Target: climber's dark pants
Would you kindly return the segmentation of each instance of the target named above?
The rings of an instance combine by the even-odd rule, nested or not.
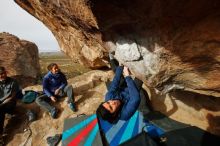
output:
[[[0,135],[4,134],[3,133],[4,122],[5,116],[6,113],[11,114],[12,114],[14,110],[16,105],[16,101],[14,100],[12,100],[8,102],[4,104],[5,103],[1,104],[0,105]]]

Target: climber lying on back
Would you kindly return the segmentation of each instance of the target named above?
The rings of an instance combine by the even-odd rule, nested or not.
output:
[[[119,120],[128,120],[134,114],[137,109],[139,105],[141,100],[139,92],[142,86],[143,82],[137,79],[133,80],[130,75],[130,71],[129,71],[128,67],[123,66],[119,66],[116,68],[116,72],[113,80],[108,91],[105,96],[105,102],[101,103],[98,108],[96,112],[98,117],[101,117],[102,119],[107,121],[111,123],[115,123]],[[112,63],[117,61],[115,59],[111,59],[110,61],[113,69],[114,70],[115,65],[112,65]],[[122,75],[123,72],[124,78]]]

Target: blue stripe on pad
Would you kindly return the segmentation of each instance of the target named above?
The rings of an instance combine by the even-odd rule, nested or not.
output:
[[[113,125],[108,122],[104,120],[99,117],[99,121],[102,131],[105,133],[112,127],[112,126]]]
[[[62,136],[62,140],[66,140],[66,139],[77,131],[79,130],[90,123],[90,122],[96,118],[96,115],[95,114],[89,117],[85,120],[84,120],[78,124],[74,126],[71,128],[70,128],[63,132]]]
[[[111,140],[113,141],[108,141],[110,145],[110,146],[114,146],[119,145],[120,140],[128,124],[128,122],[125,122],[123,126],[118,132],[119,133],[115,133],[115,135],[114,139]]]
[[[136,111],[134,115],[132,116],[128,122],[128,124],[127,128],[126,128],[124,133],[123,134],[119,144],[120,144],[126,141],[132,137],[132,134],[135,127],[133,126],[135,126],[135,122],[136,122],[138,116],[138,112]]]
[[[106,133],[107,142],[108,141],[112,141],[112,140],[122,127],[125,123],[126,121],[119,120],[117,124],[113,125],[112,125],[111,129],[109,129]]]
[[[139,113],[139,120],[138,133],[141,133],[142,131],[142,129],[146,124],[144,121],[143,115],[140,111]]]
[[[139,127],[139,111],[138,114],[135,124],[132,135],[132,137],[136,136],[139,132],[139,129],[136,127]]]

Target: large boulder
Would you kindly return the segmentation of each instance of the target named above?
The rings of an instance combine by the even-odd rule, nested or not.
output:
[[[57,1],[47,0],[15,0],[20,6],[45,24],[52,32],[56,38],[62,50],[69,56],[83,64],[92,68],[99,68],[108,65],[107,58],[107,52],[115,52],[115,57],[122,63],[128,66],[135,75],[145,82],[149,87],[154,88],[157,94],[152,98],[152,102],[155,108],[171,116],[183,113],[187,115],[185,120],[180,116],[173,116],[180,121],[186,121],[189,123],[196,123],[205,129],[214,129],[218,131],[220,114],[219,109],[220,85],[220,17],[220,0],[214,0],[210,1],[204,0],[189,0],[185,1],[181,0],[113,0],[61,0]],[[164,94],[177,89],[186,91],[180,91],[181,95],[171,99]],[[158,98],[162,92],[163,98]],[[204,102],[209,102],[208,107]],[[200,94],[194,94],[195,92]]]
[[[46,25],[52,32],[58,41],[61,50],[75,60],[77,60],[81,63],[92,68],[99,68],[107,65],[107,52],[112,51],[116,51],[116,58],[126,65],[130,67],[132,71],[148,85],[155,88],[159,91],[166,93],[174,89],[181,89],[219,97],[220,95],[220,67],[219,63],[220,53],[220,30],[218,29],[220,24],[220,0],[209,1],[205,0],[198,1],[194,0],[183,1],[175,0],[169,1],[159,0],[155,1],[151,0],[138,0],[134,1],[130,0],[113,0],[109,1],[95,0],[73,0],[75,1],[63,0],[56,1],[48,0],[15,0],[19,5]]]
[[[98,25],[95,17],[94,17],[88,1],[81,0],[73,1],[66,0],[62,1],[35,0],[27,1],[19,0],[15,2],[19,4],[19,5],[45,24],[52,32],[56,38],[61,49],[65,53],[72,58],[72,59],[92,68],[97,68],[102,67],[106,65],[105,53],[107,50],[103,48],[103,43],[101,37],[102,37],[98,28]]]
[[[4,66],[8,72],[8,76],[10,76],[16,78],[23,87],[36,83],[37,79],[40,74],[40,68],[39,61],[38,50],[37,46],[33,43],[28,41],[22,40],[21,40],[17,37],[8,33],[0,33],[0,51],[1,49],[0,58],[0,66]]]
[[[158,94],[151,90],[151,97],[150,95],[152,105],[155,109],[165,114],[171,118],[181,122],[186,123],[190,125],[196,126],[201,128],[212,133],[220,136],[220,98],[217,98],[209,96],[198,94],[192,93],[194,92],[179,91],[175,91],[168,93],[170,94],[162,95]]]

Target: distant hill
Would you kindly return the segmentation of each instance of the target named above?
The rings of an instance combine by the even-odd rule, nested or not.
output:
[[[66,55],[62,52],[60,51],[58,52],[40,52],[39,55],[40,57],[44,57],[55,56],[64,56]]]

